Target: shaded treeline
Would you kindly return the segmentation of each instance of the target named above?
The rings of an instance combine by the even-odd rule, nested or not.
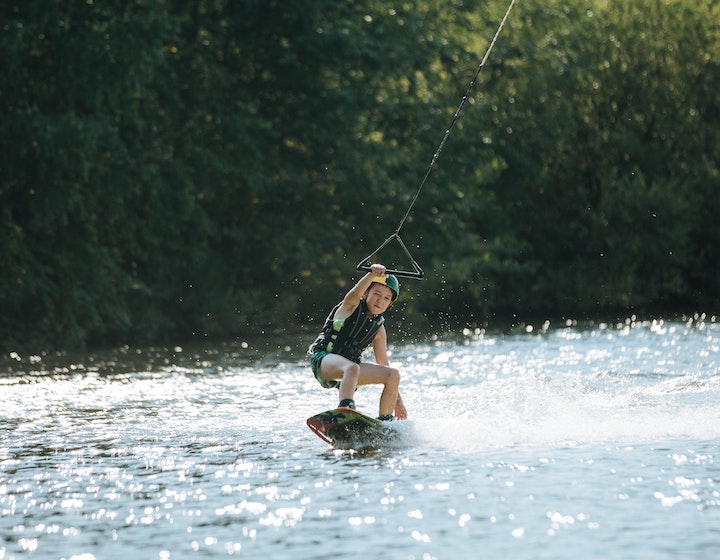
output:
[[[175,337],[232,337],[248,332],[318,323],[356,275],[354,266],[395,230],[505,10],[507,2],[344,0],[57,1],[13,0],[0,6],[0,162],[0,340],[5,350],[15,345],[71,346],[162,342]],[[424,281],[406,280],[404,317],[417,326],[441,320],[477,323],[502,314],[569,316],[662,309],[716,310],[720,301],[720,6],[699,0],[554,1],[520,0],[514,10],[401,235],[428,275]],[[401,255],[386,254],[379,259],[403,267]]]

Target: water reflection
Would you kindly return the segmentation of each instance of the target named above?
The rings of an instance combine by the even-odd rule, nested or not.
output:
[[[479,541],[488,556],[522,558],[532,549],[560,559],[599,540],[605,544],[595,557],[702,556],[708,535],[720,522],[720,482],[716,476],[720,409],[720,331],[717,324],[633,323],[584,329],[540,327],[507,335],[481,331],[393,348],[392,359],[403,368],[403,394],[412,419],[397,424],[402,436],[395,445],[355,450],[332,450],[305,428],[304,418],[336,403],[333,392],[321,390],[309,372],[301,344],[274,343],[275,349],[233,345],[216,349],[122,349],[109,355],[12,358],[0,378],[4,401],[0,414],[0,558],[24,557],[181,558],[197,552],[205,556],[314,558],[336,554],[338,546],[361,558],[351,543],[363,542],[362,557],[475,557]],[[682,545],[671,539],[637,539],[639,529],[661,535],[670,522],[683,533]],[[378,396],[370,387],[357,392],[360,406],[375,407]]]

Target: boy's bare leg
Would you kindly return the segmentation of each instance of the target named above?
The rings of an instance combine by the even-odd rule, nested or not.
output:
[[[375,364],[366,363],[360,365],[360,374],[359,385],[380,384],[384,386],[380,397],[379,412],[379,416],[393,416],[398,396],[400,378],[400,374],[398,370],[392,367]]]
[[[339,395],[340,400],[349,399],[354,399],[355,388],[359,385],[380,384],[384,386],[380,400],[379,415],[393,415],[398,396],[398,390],[400,379],[400,375],[397,369],[387,366],[369,363],[357,364],[337,354],[326,354],[321,363],[321,376],[328,380],[340,380]]]

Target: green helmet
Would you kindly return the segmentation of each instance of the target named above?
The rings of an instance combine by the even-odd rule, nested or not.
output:
[[[400,291],[400,286],[398,280],[393,274],[387,274],[381,277],[376,277],[373,281],[373,283],[378,283],[383,284],[389,287],[393,292],[393,301],[399,297]]]

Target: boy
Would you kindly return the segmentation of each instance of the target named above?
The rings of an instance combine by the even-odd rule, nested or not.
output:
[[[399,284],[395,276],[386,274],[386,267],[380,264],[373,264],[370,271],[357,283],[331,311],[321,332],[309,349],[313,373],[322,386],[328,388],[339,387],[340,407],[355,408],[354,395],[357,385],[380,384],[384,385],[379,404],[379,419],[386,420],[401,419],[407,419],[407,413],[398,391],[400,375],[397,369],[389,367],[387,352],[387,339],[383,314],[399,295]],[[361,353],[372,343],[376,363],[361,363]]]

